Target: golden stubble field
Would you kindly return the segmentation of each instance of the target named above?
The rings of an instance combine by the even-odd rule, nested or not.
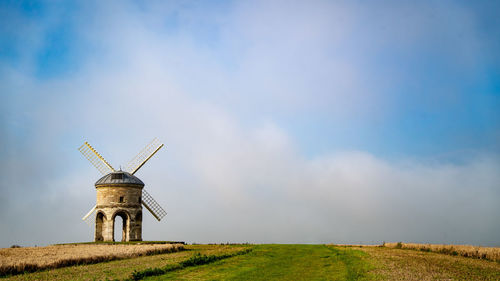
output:
[[[355,247],[352,249],[358,249],[368,254],[366,260],[372,263],[373,267],[370,273],[380,278],[375,280],[392,280],[396,281],[406,280],[410,281],[443,280],[465,280],[469,281],[480,280],[487,280],[496,281],[500,280],[500,263],[488,260],[440,253],[424,250],[424,251],[407,248],[382,247],[378,246],[374,247]]]
[[[467,245],[456,245],[434,244],[429,244],[407,243],[397,242],[399,243],[385,243],[384,246],[391,248],[407,249],[416,250],[427,252],[431,252],[468,257],[479,259],[483,259],[493,261],[500,262],[500,247],[486,247]]]
[[[69,245],[58,245],[43,247],[9,248],[0,249],[0,276],[25,272],[30,272],[45,269],[49,269],[73,265],[89,264],[120,259],[181,251],[185,246],[181,244],[116,244],[112,245],[104,244],[71,244]]]

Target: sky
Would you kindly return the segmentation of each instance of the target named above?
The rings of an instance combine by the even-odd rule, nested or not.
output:
[[[500,26],[500,3],[491,1],[254,1],[0,1],[0,247],[42,245],[93,240],[93,229],[80,219],[95,205],[95,183],[102,175],[76,150],[86,140],[116,168],[125,165],[156,136],[166,145],[136,173],[148,191],[169,213],[161,223],[144,214],[143,240],[170,240],[202,243],[237,242],[262,243],[371,243],[394,242],[446,243],[500,246]]]

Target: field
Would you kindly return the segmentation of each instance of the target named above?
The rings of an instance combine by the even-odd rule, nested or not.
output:
[[[362,247],[361,250],[368,254],[369,258],[374,267],[371,273],[378,277],[383,277],[379,280],[500,280],[500,263],[496,262],[471,258],[424,251],[418,251],[407,249],[396,249],[385,247]]]
[[[431,244],[404,243],[399,242],[400,243],[385,243],[384,246],[393,248],[408,249],[423,251],[440,253],[454,255],[458,255],[462,256],[488,260],[500,262],[500,248],[494,247],[483,247],[467,245],[453,245]]]
[[[176,252],[184,249],[184,245],[180,244],[72,244],[68,245],[57,245],[45,247],[10,248],[0,249],[0,276],[10,274],[15,274],[19,272],[30,272],[44,269],[57,268],[71,265],[88,264],[134,257],[164,253]]]
[[[448,254],[437,251],[407,249],[400,245],[387,244],[387,247],[371,246],[303,245],[267,244],[269,245],[185,245],[183,251],[173,252],[115,260],[93,264],[88,264],[51,269],[11,276],[4,279],[15,280],[171,280],[320,280],[500,280],[500,262],[462,256],[452,252]],[[94,245],[112,248],[116,246],[131,247],[148,245]],[[87,245],[77,245],[72,248],[82,247]],[[23,248],[27,251],[31,248]]]

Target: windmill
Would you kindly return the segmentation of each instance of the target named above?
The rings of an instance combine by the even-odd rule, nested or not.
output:
[[[120,216],[123,220],[122,241],[142,241],[142,205],[159,221],[166,215],[166,211],[162,208],[144,188],[144,183],[134,175],[154,154],[164,146],[156,137],[152,142],[145,147],[139,154],[130,161],[126,167],[125,171],[114,169],[87,141],[78,149],[97,169],[103,176],[95,184],[97,195],[96,204],[82,219],[92,225],[95,219],[95,241],[114,241],[114,229],[115,217]],[[91,215],[95,212],[94,216]]]

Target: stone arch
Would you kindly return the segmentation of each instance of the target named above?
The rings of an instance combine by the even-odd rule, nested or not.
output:
[[[113,241],[115,241],[114,238],[114,229],[116,217],[119,216],[121,217],[123,222],[122,233],[122,237],[121,242],[129,241],[130,220],[130,216],[128,212],[124,210],[118,210],[113,214],[112,219],[112,233]]]
[[[103,212],[99,211],[96,214],[95,234],[95,241],[104,241],[104,236],[103,231],[104,225],[107,220],[105,215]]]

